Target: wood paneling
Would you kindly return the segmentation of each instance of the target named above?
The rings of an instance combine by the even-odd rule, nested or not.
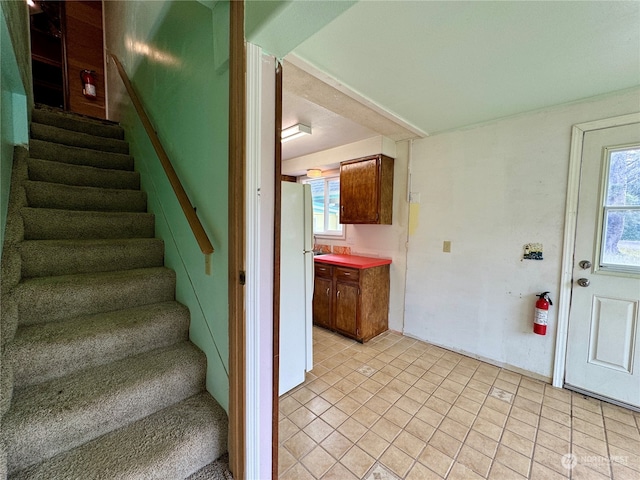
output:
[[[65,4],[65,18],[66,22],[65,35],[67,66],[68,92],[68,109],[74,112],[100,118],[105,118],[105,96],[103,35],[102,18],[102,1],[68,0]],[[93,100],[86,98],[82,92],[82,84],[80,78],[80,72],[85,69],[95,71],[97,98]]]
[[[228,275],[229,305],[229,340],[230,344],[229,363],[229,466],[235,480],[243,480],[245,476],[246,441],[245,436],[246,424],[245,420],[246,400],[246,374],[244,287],[240,282],[240,273],[245,271],[245,182],[246,90],[245,80],[246,60],[244,37],[244,1],[231,1],[230,7],[229,114],[229,159],[228,224],[229,242]]]

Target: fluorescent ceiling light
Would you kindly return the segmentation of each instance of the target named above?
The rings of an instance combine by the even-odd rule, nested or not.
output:
[[[288,128],[281,130],[281,142],[286,142],[302,136],[311,134],[311,127],[301,124],[297,124]]]
[[[319,169],[311,169],[307,170],[307,176],[311,178],[318,178],[322,176],[322,171]]]

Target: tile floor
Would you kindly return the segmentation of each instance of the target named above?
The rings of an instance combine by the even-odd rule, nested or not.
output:
[[[314,326],[314,368],[303,384],[280,398],[279,441],[279,478],[285,480],[326,479],[352,480],[439,479],[595,479],[640,480],[640,414],[576,394],[450,351],[388,331],[363,345]]]

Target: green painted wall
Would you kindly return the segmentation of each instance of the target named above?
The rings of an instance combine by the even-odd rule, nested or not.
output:
[[[215,248],[212,258],[212,275],[206,276],[204,259],[144,130],[132,107],[112,64],[108,66],[109,116],[122,122],[142,180],[142,186],[149,196],[149,208],[156,216],[156,235],[165,241],[165,264],[177,272],[177,299],[189,307],[191,314],[190,338],[206,353],[208,362],[207,389],[224,408],[228,410],[228,290],[227,286],[228,224],[228,53],[229,13],[228,2],[220,2],[210,5],[194,1],[175,1],[153,2],[139,1],[135,2],[105,2],[106,43],[108,49],[120,58],[142,100],[164,146]]]
[[[358,2],[351,0],[307,0],[303,1],[267,0],[245,0],[245,36],[248,41],[263,48],[263,50],[281,59],[304,41]]]
[[[30,83],[30,53],[28,39],[27,20],[28,16],[26,2],[10,1],[1,1],[0,6],[0,162],[0,251],[4,244],[4,233],[5,229],[13,159],[13,145],[24,144],[28,143],[28,108],[29,100],[26,92],[31,92]],[[18,28],[21,24],[25,28]]]

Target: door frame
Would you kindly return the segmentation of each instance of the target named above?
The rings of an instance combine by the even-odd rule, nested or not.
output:
[[[565,217],[564,238],[562,254],[562,266],[558,307],[558,320],[552,386],[562,388],[564,383],[566,368],[566,359],[568,335],[569,317],[573,284],[573,276],[574,256],[578,206],[584,135],[588,132],[596,130],[627,125],[640,122],[640,112],[594,121],[577,124],[572,127],[566,204],[565,209]]]

